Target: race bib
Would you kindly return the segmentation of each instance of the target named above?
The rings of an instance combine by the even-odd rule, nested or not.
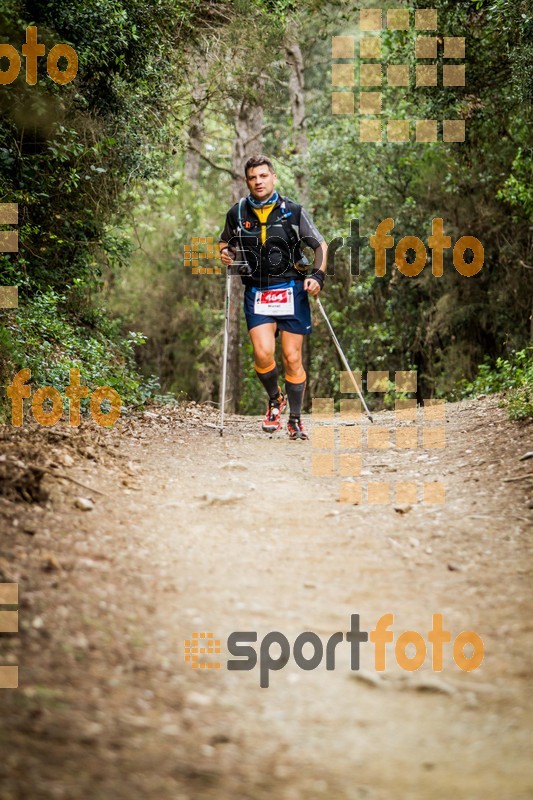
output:
[[[255,291],[254,313],[259,315],[274,316],[294,316],[294,296],[293,287],[279,289],[274,289],[263,291]]]

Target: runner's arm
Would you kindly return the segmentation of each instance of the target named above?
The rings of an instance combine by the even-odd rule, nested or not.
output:
[[[327,266],[327,244],[324,239],[302,207],[300,219],[300,238],[302,242],[314,250],[313,272],[311,276],[307,277],[304,282],[304,287],[312,296],[316,296],[323,287]],[[312,276],[316,275],[320,272],[316,279]]]
[[[226,217],[225,226],[220,236],[218,244],[220,257],[222,262],[225,266],[230,266],[233,262],[236,254],[235,250],[234,239],[229,211]]]
[[[327,262],[327,257],[328,247],[326,242],[322,241],[319,246],[315,248],[315,255],[313,265],[313,272],[319,270],[325,274],[326,274]]]

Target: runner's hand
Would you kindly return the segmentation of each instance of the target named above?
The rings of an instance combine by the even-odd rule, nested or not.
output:
[[[235,260],[234,255],[235,257],[235,252],[228,247],[221,252],[220,256],[222,263],[226,266],[231,266]]]
[[[317,296],[321,290],[320,285],[317,281],[312,278],[306,278],[304,282],[304,288],[307,292],[313,296]]]

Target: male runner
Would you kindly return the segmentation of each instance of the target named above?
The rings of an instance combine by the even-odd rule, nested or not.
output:
[[[290,199],[280,196],[275,190],[277,179],[272,163],[265,155],[249,158],[244,170],[250,194],[232,207],[226,217],[226,224],[218,242],[222,263],[229,268],[238,259],[239,273],[245,286],[244,307],[248,330],[253,346],[255,370],[269,397],[268,407],[261,426],[265,432],[281,430],[281,415],[289,402],[290,414],[287,428],[290,439],[309,439],[301,421],[301,411],[306,381],[306,375],[302,362],[303,337],[311,332],[311,315],[308,295],[317,296],[323,286],[326,268],[327,245],[302,207]],[[281,332],[282,357],[285,369],[286,396],[280,391],[278,370],[275,360],[275,337]],[[306,272],[308,263],[300,249],[300,241],[314,249],[315,255],[312,274],[307,278]]]

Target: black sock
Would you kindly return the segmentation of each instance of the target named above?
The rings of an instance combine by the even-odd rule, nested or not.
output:
[[[293,383],[287,380],[285,382],[287,396],[289,404],[290,418],[294,419],[298,419],[300,418],[306,383],[305,379],[301,383]]]
[[[256,371],[257,376],[265,388],[271,400],[277,399],[279,394],[279,373],[276,363],[274,366],[269,372],[260,372]]]

